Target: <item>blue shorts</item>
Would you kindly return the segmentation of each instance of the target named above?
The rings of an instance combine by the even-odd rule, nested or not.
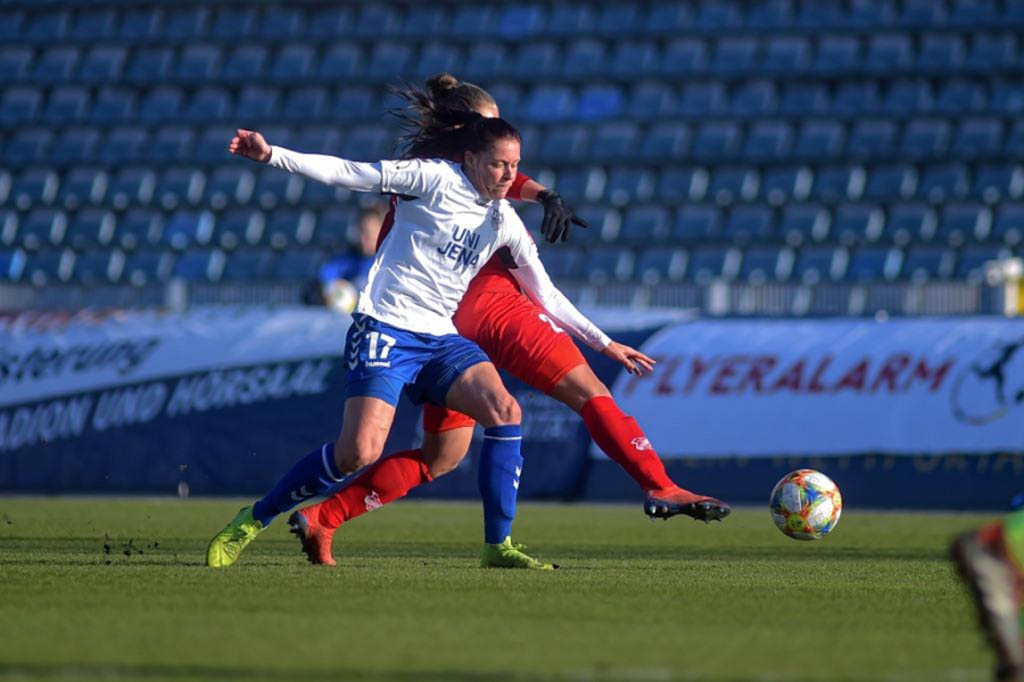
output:
[[[473,342],[457,334],[438,336],[406,331],[357,312],[347,335],[345,350],[346,376],[345,399],[352,397],[376,397],[396,406],[403,388],[410,400],[416,404],[427,402],[444,407],[448,391],[461,374],[474,365],[490,361],[484,352]]]

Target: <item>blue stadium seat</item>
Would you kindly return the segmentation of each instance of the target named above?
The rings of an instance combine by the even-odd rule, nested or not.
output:
[[[1005,9],[1000,22],[1003,26],[1019,28],[1024,26],[1024,5],[1018,0],[1008,0],[1005,5]]]
[[[989,203],[994,203],[1004,198],[1017,199],[1024,193],[1024,168],[1017,164],[1011,163],[990,164],[980,165],[975,168],[974,184],[971,193],[974,198],[981,199]]]
[[[274,41],[294,39],[301,39],[305,29],[305,12],[300,8],[294,8],[270,6],[265,9],[259,22],[259,34],[264,38]]]
[[[119,252],[111,252],[107,250],[91,250],[79,254],[73,265],[72,279],[81,284],[88,287],[108,285],[118,282],[123,266],[124,256]]]
[[[213,240],[219,247],[227,251],[232,251],[238,248],[250,247],[260,244],[264,234],[265,220],[263,213],[257,210],[243,209],[231,209],[220,215],[216,220],[216,228]]]
[[[845,166],[828,166],[820,168],[816,174],[815,180],[811,192],[811,197],[816,200],[831,203],[851,199],[858,199],[863,189],[866,174],[861,166]]]
[[[108,246],[112,241],[116,226],[115,215],[107,209],[91,208],[85,208],[76,212],[71,219],[67,232],[67,241],[74,248],[78,250],[89,248]]]
[[[418,80],[422,80],[439,73],[462,73],[462,53],[459,47],[440,43],[429,43],[423,46],[417,58],[413,60],[412,69]]]
[[[704,204],[687,204],[678,210],[673,227],[673,240],[681,242],[698,242],[720,238],[722,221],[720,211],[713,206]]]
[[[799,245],[810,242],[820,242],[826,239],[829,233],[831,217],[828,211],[818,204],[789,204],[783,209],[778,230],[788,244]]]
[[[15,283],[20,280],[27,260],[25,252],[19,249],[12,250],[0,250],[0,282],[6,282]]]
[[[711,175],[706,195],[720,205],[726,205],[736,201],[749,201],[756,196],[759,183],[759,176],[756,170],[748,166],[725,166],[717,168]]]
[[[617,118],[621,116],[624,100],[624,96],[621,88],[613,85],[587,85],[582,90],[577,102],[577,117],[584,121],[597,121],[609,118]]]
[[[339,89],[330,113],[332,120],[347,121],[360,121],[369,119],[379,114],[375,107],[375,100],[373,90],[363,87],[348,87]]]
[[[20,40],[38,44],[55,44],[63,41],[66,37],[70,27],[71,19],[70,12],[65,10],[59,11],[45,11],[34,14],[22,33],[16,34]]]
[[[855,123],[848,139],[847,153],[857,159],[885,157],[891,155],[897,132],[896,126],[892,121],[867,120]]]
[[[774,235],[774,217],[772,209],[766,206],[758,205],[741,205],[733,208],[730,212],[724,227],[724,236],[733,243],[745,244],[770,241]]]
[[[610,123],[599,126],[595,133],[589,156],[594,161],[601,163],[624,160],[636,154],[640,139],[639,131],[636,125],[631,123]]]
[[[0,126],[16,127],[30,124],[36,119],[42,104],[42,93],[36,89],[22,88],[9,88],[4,92],[3,97],[0,101]]]
[[[143,48],[136,51],[125,72],[125,79],[137,85],[142,86],[165,82],[169,78],[173,63],[174,56],[171,48],[162,47],[158,48]]]
[[[190,122],[201,123],[207,123],[224,121],[234,113],[234,104],[230,95],[225,89],[208,87],[196,91],[184,111],[184,119]]]
[[[832,224],[832,233],[844,244],[871,242],[877,241],[882,233],[885,222],[885,216],[879,207],[868,204],[842,204],[835,208]]]
[[[51,168],[30,168],[19,173],[10,190],[10,199],[15,207],[21,210],[25,210],[31,207],[47,206],[53,203],[59,187],[59,177]]]
[[[432,39],[445,33],[450,17],[448,7],[418,3],[408,7],[400,33],[405,36],[422,39]]]
[[[60,46],[61,47],[51,47],[34,60],[31,77],[34,81],[44,84],[60,84],[72,82],[72,76],[79,62],[81,55],[77,48]]]
[[[808,198],[813,181],[813,173],[808,167],[770,167],[763,171],[758,192],[758,197],[772,205],[778,206],[791,201],[802,201]]]
[[[339,37],[347,34],[355,22],[352,8],[330,4],[310,7],[307,11],[306,34],[310,39],[336,41]]]
[[[551,6],[547,21],[544,29],[547,34],[559,37],[573,37],[591,33],[596,26],[597,18],[593,7],[589,4],[580,4],[558,3]]]
[[[870,37],[868,48],[864,61],[864,68],[870,72],[887,75],[908,70],[913,66],[914,53],[910,37],[904,34],[885,34]]]
[[[358,78],[363,73],[365,60],[363,52],[359,46],[354,44],[335,44],[328,49],[316,70],[316,80],[324,82],[342,82]]]
[[[631,2],[614,2],[603,5],[594,27],[598,34],[608,37],[617,37],[623,34],[629,34],[640,30],[643,25],[643,17],[637,3]]]
[[[281,48],[273,60],[269,70],[266,74],[271,82],[283,85],[292,85],[307,79],[312,75],[315,62],[315,52],[312,46],[305,44],[288,44]]]
[[[583,254],[576,248],[564,247],[545,249],[543,257],[544,265],[551,277],[557,280],[572,280],[580,277],[583,269]]]
[[[617,206],[624,206],[634,202],[643,202],[649,200],[654,191],[655,177],[650,169],[616,166],[611,169],[605,190],[605,195],[611,204]]]
[[[687,257],[685,251],[664,247],[657,247],[643,250],[637,258],[634,270],[636,278],[641,282],[648,285],[654,285],[664,282],[672,283],[681,280],[685,273]]]
[[[146,155],[147,160],[154,163],[165,163],[186,162],[192,159],[195,140],[195,134],[191,128],[181,127],[158,128],[153,138]]]
[[[146,205],[151,201],[156,185],[156,175],[152,170],[145,168],[128,167],[122,169],[111,179],[107,195],[109,203],[115,208],[123,209],[131,205]]]
[[[643,34],[654,37],[672,37],[689,28],[693,22],[692,10],[687,4],[676,2],[657,2],[651,6],[644,22]]]
[[[984,73],[992,73],[1014,68],[1017,63],[1018,55],[1018,42],[1015,34],[988,34],[976,32],[972,34],[970,51],[966,58],[965,66],[973,71]]]
[[[187,282],[214,282],[219,281],[225,259],[222,252],[215,250],[211,251],[201,250],[189,250],[182,254],[176,261],[172,270],[172,277],[181,279]]]
[[[143,43],[151,41],[158,37],[162,24],[162,14],[159,8],[152,7],[146,8],[125,8],[120,11],[120,22],[118,32],[119,37],[124,41],[136,43]]]
[[[161,240],[164,222],[162,213],[145,209],[131,209],[118,218],[115,239],[116,244],[129,251],[134,251],[138,249],[147,249],[157,244]]]
[[[544,138],[544,143],[538,151],[538,160],[565,163],[583,160],[590,148],[590,133],[588,127],[576,125],[574,126],[558,126],[550,128]]]
[[[897,15],[892,0],[852,0],[846,15],[845,25],[863,30],[873,30],[891,28],[895,23]]]
[[[725,122],[712,122],[701,125],[696,134],[691,150],[691,155],[696,159],[715,161],[727,159],[733,156],[740,147],[741,139],[741,131],[736,124]]]
[[[138,120],[147,123],[155,123],[176,121],[182,118],[182,108],[184,100],[184,94],[181,89],[174,87],[159,87],[149,92],[142,101],[138,114]]]
[[[802,3],[796,23],[803,29],[817,31],[833,29],[843,25],[843,9],[836,0],[821,0],[817,2]]]
[[[5,47],[0,52],[0,79],[5,83],[9,84],[17,82],[26,78],[28,73],[29,67],[32,62],[33,54],[31,49],[20,47]]]
[[[64,283],[69,281],[73,271],[75,259],[75,253],[68,249],[60,251],[49,250],[29,255],[25,268],[25,278],[35,286],[40,287],[54,283]]]
[[[33,251],[45,247],[60,246],[63,242],[67,228],[67,217],[64,211],[47,208],[36,208],[27,213],[20,222],[20,228],[18,234],[18,240],[21,246],[28,250]]]
[[[11,167],[17,168],[42,163],[46,158],[49,150],[54,141],[52,133],[44,129],[29,128],[17,130],[5,145],[2,151],[2,160]]]
[[[587,278],[591,283],[600,284],[612,281],[626,281],[631,277],[633,269],[633,256],[631,252],[620,247],[611,246],[593,249],[587,255],[584,267]]]
[[[50,162],[58,166],[72,166],[92,162],[95,158],[95,151],[99,143],[100,135],[98,130],[90,128],[71,128],[63,131],[51,147],[50,156]]]
[[[348,29],[358,36],[375,39],[392,35],[400,32],[402,27],[401,15],[396,7],[385,4],[373,4],[363,4],[357,20]]]
[[[729,104],[730,113],[735,116],[748,117],[759,117],[772,114],[778,106],[778,93],[775,85],[772,81],[758,80],[748,82],[737,88],[733,95]]]
[[[837,87],[836,93],[832,101],[831,112],[834,117],[853,119],[878,112],[881,108],[881,98],[877,81],[862,82],[856,81],[843,81]]]
[[[881,247],[869,247],[855,250],[850,257],[846,278],[855,282],[870,281],[891,280],[898,276],[902,260],[902,253],[897,249],[889,249]]]
[[[373,125],[364,125],[353,128],[343,141],[340,151],[343,158],[365,161],[375,161],[393,156],[392,151],[396,137],[387,129]]]
[[[701,201],[705,196],[708,184],[708,173],[704,168],[694,167],[670,167],[663,170],[660,176],[657,189],[657,199],[662,202],[673,204],[695,201]]]
[[[12,10],[0,11],[0,44],[11,44],[16,40],[20,40],[26,27],[26,12],[21,10]]]
[[[998,207],[992,227],[991,240],[1000,241],[1008,245],[1018,245],[1024,237],[1024,204],[1018,203],[1005,203]]]
[[[246,204],[250,200],[255,183],[254,173],[246,167],[232,166],[216,168],[211,175],[205,189],[204,199],[214,210],[219,210],[231,203],[240,204]]]
[[[316,226],[316,217],[313,211],[281,208],[270,213],[266,223],[264,240],[277,250],[281,250],[296,245],[306,245],[310,243]]]
[[[161,243],[176,250],[180,251],[196,246],[204,246],[210,243],[214,228],[215,220],[212,212],[183,209],[170,213],[161,236]]]
[[[330,207],[322,212],[316,226],[313,240],[316,245],[336,251],[345,249],[348,244],[348,235],[355,225],[357,218],[355,211],[349,207]]]
[[[302,191],[305,185],[305,180],[296,173],[283,173],[275,168],[267,168],[260,173],[256,179],[256,186],[253,192],[253,197],[258,201],[261,208],[270,209],[282,203],[289,204],[295,204],[302,195]]]
[[[100,85],[119,80],[126,60],[126,52],[125,48],[104,46],[93,48],[87,53],[78,70],[77,81],[95,85]]]
[[[495,34],[498,18],[493,7],[470,4],[461,4],[455,11],[451,22],[448,28],[449,33],[460,38],[477,38]]]
[[[839,155],[844,148],[846,131],[842,124],[833,120],[808,120],[802,125],[799,137],[794,150],[794,155],[800,159],[816,161],[833,159]]]
[[[869,171],[862,195],[863,199],[870,201],[891,202],[911,197],[915,192],[918,180],[918,174],[915,166],[904,164],[879,165]]]
[[[713,73],[725,76],[749,73],[754,70],[756,61],[760,61],[758,43],[755,39],[742,37],[724,37],[717,42],[709,67]]]
[[[768,39],[762,58],[758,60],[758,67],[761,72],[782,75],[789,77],[802,73],[810,68],[812,52],[810,44],[805,38],[782,37]]]
[[[956,28],[965,29],[974,28],[980,26],[993,26],[998,25],[1000,14],[995,2],[991,0],[954,0],[949,17],[949,25]]]
[[[489,89],[490,92],[499,106],[500,114],[508,119],[517,120],[521,117],[520,113],[525,105],[525,100],[522,89],[515,85],[507,83],[501,83]],[[524,145],[529,145],[530,141],[524,138]]]
[[[676,101],[677,95],[672,87],[664,83],[646,82],[638,85],[633,89],[627,106],[628,116],[633,119],[658,121],[673,116],[676,112]]]
[[[695,39],[676,39],[667,45],[663,56],[661,72],[664,76],[673,77],[691,77],[706,72],[709,60],[708,47],[704,41]]]
[[[937,226],[937,218],[933,209],[926,205],[917,203],[901,203],[891,205],[882,238],[899,245],[905,245],[915,241],[928,241],[934,236]]]
[[[324,252],[317,250],[289,250],[281,254],[274,269],[274,278],[278,280],[296,282],[305,282],[315,275],[318,269],[325,259]]]
[[[702,34],[711,34],[727,32],[731,29],[739,29],[743,24],[743,15],[734,2],[722,1],[700,2],[693,24]]]
[[[164,283],[169,279],[174,262],[174,256],[170,252],[162,251],[147,250],[131,254],[126,257],[123,269],[122,280],[128,282],[133,286],[140,287],[151,284],[159,284]]]
[[[544,123],[564,121],[571,118],[576,110],[575,98],[571,89],[564,86],[542,85],[534,88],[528,98],[523,113],[528,121]]]
[[[678,113],[685,117],[702,118],[719,114],[726,112],[728,108],[725,86],[719,82],[702,83],[688,84],[683,89],[678,108]]]
[[[260,282],[269,280],[276,264],[277,257],[273,252],[264,250],[246,250],[230,254],[226,256],[220,281],[229,282]]]
[[[137,94],[134,90],[115,88],[101,88],[96,95],[89,116],[90,122],[105,125],[111,125],[127,123],[135,119],[137,102]]]
[[[919,197],[935,203],[965,197],[969,188],[969,170],[965,165],[957,163],[945,163],[947,164],[930,165],[925,168],[918,186],[917,193]]]
[[[242,125],[247,121],[256,122],[270,120],[278,117],[281,96],[280,91],[274,88],[267,88],[255,86],[249,86],[242,89],[238,97],[237,107],[234,113],[235,118],[239,120]]]
[[[943,206],[941,216],[936,234],[936,240],[956,247],[969,241],[985,239],[990,233],[992,222],[992,214],[990,209],[982,205],[966,203],[950,203]]]
[[[951,128],[949,123],[943,120],[925,119],[918,119],[907,122],[899,149],[902,156],[909,159],[924,159],[941,157],[947,150],[951,133]]]
[[[617,43],[610,61],[610,72],[617,77],[632,79],[641,74],[655,73],[660,69],[662,57],[656,44],[648,41],[626,41]]]
[[[960,158],[967,159],[983,158],[997,155],[1002,149],[1003,125],[998,119],[966,119],[961,123],[951,150],[954,155]]]
[[[188,45],[182,49],[173,73],[176,78],[186,84],[198,84],[207,83],[218,78],[221,66],[222,57],[220,48],[212,45]]]
[[[532,70],[524,71],[520,62],[516,71],[521,78],[528,78],[539,73],[555,73],[559,71],[567,78],[574,80],[584,80],[607,72],[607,65],[608,57],[606,53],[604,44],[595,40],[578,40],[570,44],[560,65],[558,49],[553,46],[543,52],[534,62],[546,70],[538,71]]]
[[[465,77],[474,81],[489,81],[499,78],[510,78],[515,77],[514,69],[515,60],[510,57],[507,49],[502,45],[486,43],[475,43],[469,46],[464,65]]]
[[[223,7],[218,9],[209,27],[208,34],[218,40],[227,43],[237,40],[248,38],[256,34],[258,22],[258,11],[256,7],[243,5],[239,6]]]
[[[897,80],[890,84],[881,106],[881,112],[889,116],[900,117],[917,113],[930,111],[934,104],[934,94],[929,83],[921,80]]]
[[[660,123],[651,127],[643,138],[640,148],[640,155],[643,159],[652,161],[663,160],[675,160],[683,157],[689,146],[691,135],[689,127],[683,124],[669,123]]]
[[[281,115],[285,120],[296,122],[317,121],[323,119],[327,113],[329,102],[329,93],[325,88],[317,87],[304,87],[290,91],[285,98]]]
[[[759,284],[769,280],[786,280],[792,265],[792,256],[788,249],[771,246],[754,246],[745,251],[737,277],[753,284]]]
[[[721,278],[732,280],[735,276],[739,263],[738,259],[739,253],[724,247],[709,246],[696,248],[691,252],[688,267],[688,276],[699,284],[708,284],[712,279]]]
[[[938,113],[952,115],[960,115],[983,110],[986,104],[987,96],[987,88],[980,82],[954,78],[945,81],[935,101],[934,108]]]
[[[903,263],[902,276],[915,282],[922,282],[930,280],[944,280],[949,278],[952,274],[955,261],[955,254],[952,250],[936,246],[916,246],[907,249]]]
[[[818,39],[818,44],[811,70],[816,73],[823,76],[840,76],[855,72],[860,68],[861,60],[861,50],[860,43],[855,36],[835,35],[825,35]]]
[[[573,232],[572,241],[578,245],[594,244],[604,241],[614,240],[618,235],[621,225],[621,215],[617,210],[593,205],[583,205],[575,212],[588,223],[589,228]],[[532,221],[530,226],[535,226],[538,222]]]
[[[905,0],[902,4],[902,11],[897,21],[898,25],[902,27],[916,29],[935,29],[945,25],[948,18],[946,3],[932,0]]]
[[[71,169],[64,178],[57,195],[57,200],[65,209],[73,210],[84,205],[97,205],[103,202],[106,195],[109,182],[109,178],[106,172],[95,168],[80,167]],[[1,190],[0,195],[5,194]]]
[[[940,34],[926,34],[921,38],[916,63],[917,70],[921,72],[943,75],[958,71],[965,64],[967,51],[962,37],[956,35]]]
[[[790,116],[818,116],[830,113],[831,105],[828,89],[824,84],[815,82],[809,83],[796,82],[785,84],[782,96],[779,103],[778,112],[783,115]]]
[[[266,46],[248,44],[235,47],[228,56],[221,71],[221,78],[226,82],[234,84],[242,84],[261,79],[264,75],[268,57]]]
[[[210,22],[209,10],[205,7],[194,7],[196,8],[178,9],[166,12],[164,16],[161,38],[176,43],[186,43],[200,38],[207,32]]]
[[[969,282],[980,283],[985,281],[985,274],[984,267],[987,262],[994,259],[1006,257],[1009,253],[1007,249],[994,246],[969,246],[962,250],[957,261],[954,272],[954,278]]]
[[[0,244],[6,245],[10,245],[14,240],[18,230],[19,218],[18,212],[12,209],[0,209]]]
[[[624,214],[619,234],[620,241],[645,245],[662,242],[668,237],[671,224],[671,217],[668,209],[657,205],[629,207]]]
[[[1010,132],[1004,148],[1005,153],[1014,158],[1021,158],[1021,155],[1024,154],[1024,121],[1020,120],[1015,122],[1013,129]]]

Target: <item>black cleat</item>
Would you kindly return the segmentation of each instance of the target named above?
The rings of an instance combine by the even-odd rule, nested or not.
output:
[[[1017,590],[1017,577],[1013,566],[999,550],[982,542],[977,533],[972,532],[960,536],[952,544],[950,553],[961,577],[968,587],[976,607],[979,621],[998,657],[998,661],[995,679],[999,682],[1024,682],[1024,643],[1021,638],[1020,615],[1020,600]]]
[[[684,489],[678,488],[650,492],[646,494],[644,502],[644,513],[652,519],[667,519],[673,516],[681,514],[706,523],[715,520],[721,521],[731,513],[731,507],[726,503],[711,497],[696,495]]]

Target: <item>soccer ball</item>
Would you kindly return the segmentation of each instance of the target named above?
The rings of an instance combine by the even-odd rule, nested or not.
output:
[[[809,469],[800,469],[787,474],[775,485],[770,498],[770,512],[775,525],[788,536],[800,540],[818,540],[833,530],[839,520],[842,508],[842,500],[839,489],[832,480],[820,472]]]

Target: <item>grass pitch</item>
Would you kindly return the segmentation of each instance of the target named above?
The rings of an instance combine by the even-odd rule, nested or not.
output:
[[[372,680],[479,682],[487,680],[795,681],[844,680],[972,681],[989,679],[993,660],[974,628],[971,607],[944,554],[950,537],[991,517],[973,515],[846,512],[833,535],[816,543],[797,543],[775,530],[765,509],[738,510],[723,523],[705,526],[685,518],[653,523],[644,519],[639,506],[521,504],[514,537],[539,556],[563,565],[553,573],[481,569],[477,564],[481,524],[478,504],[400,502],[350,523],[335,536],[337,568],[310,567],[280,521],[263,533],[234,567],[214,571],[203,566],[206,542],[239,508],[239,502],[201,500],[0,498],[0,679],[289,680]]]

